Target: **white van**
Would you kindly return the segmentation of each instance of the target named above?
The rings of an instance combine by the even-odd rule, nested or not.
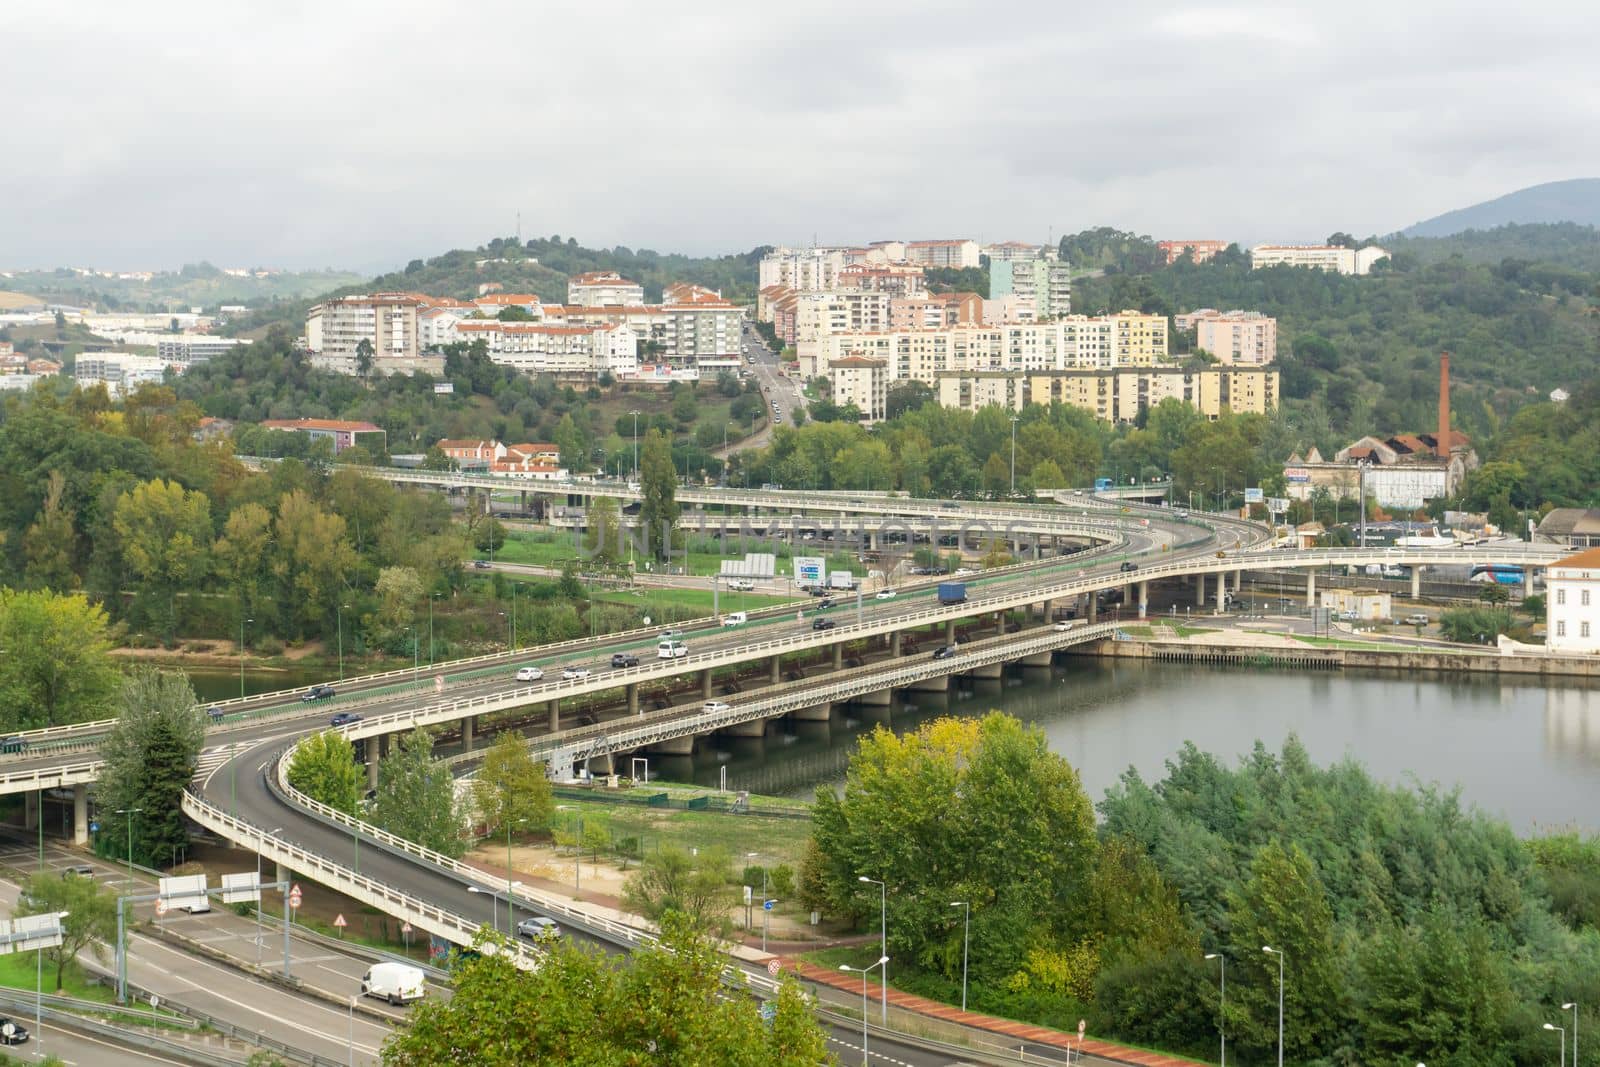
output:
[[[663,640],[658,645],[658,659],[669,659],[685,657],[688,653],[688,649],[686,644],[680,641]]]
[[[421,999],[425,996],[425,977],[423,971],[416,967],[397,962],[383,962],[372,965],[361,979],[361,995],[387,1000],[392,1005],[399,1005]]]
[[[729,613],[723,616],[721,625],[724,627],[732,627],[742,625],[748,622],[748,613],[741,611]]]

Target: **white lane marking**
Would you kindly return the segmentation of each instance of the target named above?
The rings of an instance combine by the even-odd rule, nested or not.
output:
[[[62,1031],[47,1027],[58,1035],[92,1043],[106,1048],[113,1049],[125,1056],[132,1056],[147,1062],[173,1065],[173,1067],[185,1067],[187,1062],[168,1059],[145,1051],[118,1045],[108,1041],[71,1031]],[[78,1061],[63,1059],[64,1063],[75,1066]]]
[[[885,1063],[895,1065],[899,1067],[913,1067],[909,1062],[890,1057],[871,1050],[869,1045],[869,1056],[873,1059],[881,1060]],[[860,1047],[838,1037],[828,1037],[830,1043],[836,1044],[854,1053],[860,1053]]]

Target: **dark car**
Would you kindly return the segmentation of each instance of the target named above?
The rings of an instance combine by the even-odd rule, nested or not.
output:
[[[486,560],[474,560],[472,565],[476,569],[489,569],[491,566],[490,562]]]
[[[639,656],[629,653],[618,652],[611,655],[611,664],[612,668],[638,667],[640,663]]]
[[[25,1027],[8,1017],[0,1017],[0,1043],[8,1045],[18,1045],[27,1042],[31,1036]]]
[[[940,660],[952,657],[956,654],[958,648],[954,645],[945,645],[939,647],[934,650],[932,658],[935,660]]]
[[[818,586],[817,587],[813,587],[808,591],[810,596],[815,597],[825,597],[828,595],[827,588]]]
[[[359,714],[347,711],[338,713],[330,719],[330,726],[337,727],[348,725],[360,722],[364,718]]]
[[[207,713],[209,718],[212,723],[220,723],[224,717],[224,713],[222,709],[216,705],[212,705],[207,708]]]
[[[813,620],[811,628],[814,631],[821,631],[833,629],[836,625],[831,619],[823,618],[818,618]]]
[[[825,596],[817,603],[817,610],[820,611],[829,609],[835,606],[835,602],[832,597]]]
[[[9,735],[0,741],[0,752],[7,753],[19,753],[26,752],[28,747],[27,739],[19,735]]]
[[[336,695],[336,690],[329,684],[311,686],[301,698],[301,702],[308,703],[329,699]]]
[[[1122,562],[1120,569],[1123,572],[1128,572],[1138,570],[1138,565],[1131,560]]]

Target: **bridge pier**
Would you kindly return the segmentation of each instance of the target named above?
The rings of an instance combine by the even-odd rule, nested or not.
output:
[[[956,641],[956,624],[955,620],[946,621],[945,628],[945,645],[953,645]]]
[[[724,732],[728,735],[735,738],[756,739],[763,738],[765,734],[766,720],[761,717],[745,722],[735,724],[725,728]]]
[[[713,671],[709,668],[701,671],[701,691],[703,699],[708,700],[713,696]]]
[[[796,721],[805,722],[820,722],[825,723],[829,721],[831,717],[832,705],[829,701],[821,704],[796,710],[789,713],[790,717]]]
[[[1052,654],[1047,652],[1024,655],[1019,662],[1026,668],[1041,668],[1048,669],[1052,664]]]
[[[838,671],[843,668],[843,651],[844,653],[843,641],[832,644],[832,658],[833,670]]]
[[[890,637],[890,645],[891,655],[897,658],[902,655],[902,631],[895,631]]]
[[[934,677],[910,683],[905,688],[912,692],[947,692],[949,687],[949,675],[940,675]]]
[[[686,756],[693,756],[695,741],[695,735],[686,735],[678,738],[673,738],[648,746],[647,750],[665,755]]]
[[[775,655],[770,658],[769,664],[770,668],[769,673],[769,684],[778,684],[781,680],[781,656]]]
[[[1216,575],[1216,611],[1219,615],[1225,611],[1227,591],[1227,572],[1219,571]]]
[[[476,721],[476,716],[469,716],[461,719],[462,752],[473,752]]]
[[[1147,617],[1148,599],[1148,580],[1137,582],[1138,598],[1138,616],[1141,620]]]
[[[636,715],[640,713],[639,697],[639,690],[638,683],[629,683],[625,688],[627,703],[627,713],[630,715]]]
[[[862,694],[854,698],[853,702],[864,706],[889,707],[892,702],[892,689],[884,689]]]
[[[1316,607],[1316,576],[1315,571],[1308,571],[1306,577],[1306,607],[1309,609]],[[1414,583],[1413,590],[1413,596],[1416,596]],[[1412,578],[1415,584],[1415,572]]]
[[[43,790],[24,793],[25,802],[24,807],[24,827],[29,830],[38,828],[41,812]]]
[[[1204,573],[1198,573],[1194,576],[1195,582],[1195,606],[1204,607],[1206,596],[1205,590],[1206,580]]]
[[[549,700],[547,705],[548,719],[548,728],[549,732],[554,733],[560,729],[560,721],[559,714],[560,698],[554,698]]]
[[[367,784],[369,789],[376,789],[378,784],[379,759],[375,755],[366,763],[367,777]]]
[[[1411,600],[1416,601],[1420,599],[1420,565],[1415,565],[1411,568],[1410,581],[1410,596]],[[1531,595],[1531,571],[1530,576],[1527,580],[1528,584],[1526,589],[1529,591],[1527,595]]]
[[[73,840],[75,845],[85,845],[88,840],[88,787],[86,783],[78,783],[73,788]]]
[[[1535,595],[1534,579],[1535,575],[1535,569],[1531,567],[1523,567],[1524,588],[1523,591],[1524,597],[1531,597]],[[1416,568],[1413,568],[1413,580],[1416,581]]]
[[[1004,611],[995,611],[994,616],[995,626],[997,635],[1005,635],[1005,615]]]

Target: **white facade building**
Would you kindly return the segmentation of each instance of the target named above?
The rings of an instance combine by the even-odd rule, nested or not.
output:
[[[759,288],[781,285],[795,291],[825,291],[835,287],[838,272],[847,264],[845,250],[836,248],[820,248],[800,249],[778,248],[762,257],[758,270]]]
[[[980,266],[980,247],[976,241],[965,239],[912,241],[904,243],[904,258],[906,262],[917,264],[927,268],[946,269],[976,268]]]
[[[614,324],[572,325],[472,319],[458,321],[454,327],[454,340],[470,342],[481,339],[486,343],[491,361],[532,374],[550,374],[572,376],[597,376],[601,373],[610,373],[617,378],[632,378],[638,375],[637,337],[628,327]]]
[[[204,335],[176,335],[156,340],[157,355],[163,362],[185,365],[201,362],[226,354],[238,345],[249,345],[251,339],[219,337]]]
[[[1568,654],[1592,654],[1600,651],[1600,549],[1589,549],[1550,565],[1546,578],[1547,646],[1552,652]]]
[[[353,369],[360,341],[371,343],[375,367],[385,360],[415,360],[419,354],[418,314],[425,301],[412,294],[386,293],[337,298],[315,306],[308,313],[306,332],[307,347],[331,365],[349,364]]]
[[[568,282],[568,304],[586,307],[639,306],[645,304],[643,287],[638,283],[624,278],[612,271],[593,271],[572,276]]]
[[[82,353],[77,357],[74,375],[79,386],[85,388],[104,383],[110,396],[116,399],[125,396],[145,383],[162,383],[168,364],[159,357],[122,353]]]
[[[1280,265],[1307,267],[1349,275],[1367,275],[1375,263],[1390,256],[1385,249],[1375,246],[1358,249],[1351,249],[1339,246],[1262,245],[1251,248],[1251,269]]]

